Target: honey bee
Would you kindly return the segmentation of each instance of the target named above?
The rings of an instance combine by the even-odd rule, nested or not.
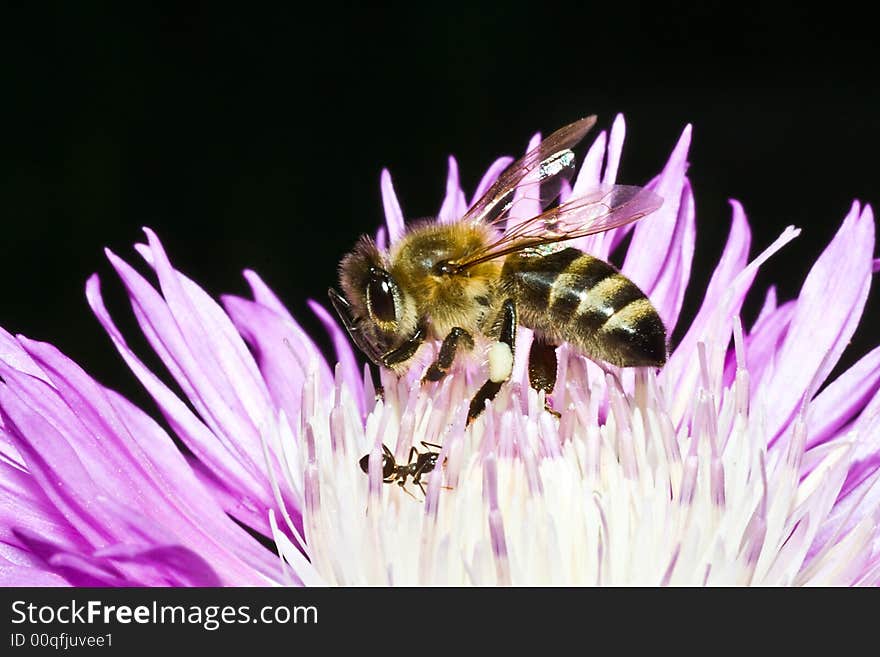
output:
[[[329,299],[356,346],[375,364],[402,374],[425,340],[442,340],[437,357],[424,372],[422,383],[440,381],[449,371],[459,351],[474,349],[477,337],[488,341],[488,378],[472,399],[468,415],[468,425],[483,411],[486,402],[494,398],[512,372],[517,326],[521,324],[536,332],[527,363],[530,386],[549,395],[556,384],[556,346],[565,341],[593,360],[623,367],[663,367],[667,356],[666,330],[660,317],[644,293],[612,265],[563,243],[569,240],[601,232],[633,222],[656,210],[663,202],[656,194],[636,186],[606,185],[547,209],[573,177],[575,166],[574,148],[594,124],[597,117],[590,116],[559,129],[505,170],[483,196],[457,221],[445,224],[429,221],[414,224],[389,251],[381,250],[365,235],[338,266],[342,294],[330,288]],[[522,221],[511,217],[511,209],[524,198],[539,202],[539,213]]]

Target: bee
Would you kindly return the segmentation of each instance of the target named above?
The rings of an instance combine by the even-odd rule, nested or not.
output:
[[[440,381],[449,372],[458,352],[474,349],[477,339],[489,340],[487,380],[472,398],[467,419],[469,425],[495,396],[512,373],[517,325],[528,327],[536,334],[527,360],[530,386],[549,395],[555,386],[557,369],[556,348],[563,340],[594,361],[622,367],[663,367],[667,356],[666,330],[660,317],[644,293],[612,265],[563,243],[570,240],[606,231],[640,219],[660,207],[662,199],[650,191],[636,186],[605,185],[550,207],[573,176],[575,165],[573,149],[597,121],[592,115],[557,130],[505,170],[481,198],[457,221],[443,224],[431,221],[416,222],[390,250],[381,250],[364,235],[338,265],[341,294],[331,287],[329,299],[356,346],[376,365],[402,374],[426,339],[442,341],[437,356],[424,373],[422,383]],[[524,198],[540,204],[538,214],[523,220],[512,217],[511,210]]]
[[[440,445],[422,441],[421,443],[428,451],[420,453],[415,447],[411,447],[407,465],[397,464],[393,454],[386,445],[382,445],[383,451],[381,467],[382,479],[384,483],[396,483],[407,492],[405,486],[408,477],[413,477],[413,483],[419,486],[423,494],[427,494],[420,477],[431,472],[436,468],[439,452],[429,451],[433,448],[440,450]],[[360,459],[359,464],[364,473],[369,473],[369,453]]]

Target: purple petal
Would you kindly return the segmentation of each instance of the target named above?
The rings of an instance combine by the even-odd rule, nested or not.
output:
[[[808,554],[808,558],[812,557],[831,540],[837,542],[851,530],[856,524],[864,519],[873,517],[875,523],[880,522],[880,450],[880,393],[876,395],[850,428],[861,437],[860,443],[856,445],[854,459],[843,487],[834,506],[820,529]]]
[[[697,368],[692,355],[696,352],[697,344],[707,332],[714,313],[726,291],[730,288],[737,275],[746,267],[751,239],[749,226],[741,206],[737,201],[731,201],[733,211],[729,235],[723,252],[710,280],[701,306],[688,331],[673,353],[664,371],[664,377],[671,381],[680,381],[684,374],[685,369],[695,372]]]
[[[380,226],[377,230],[375,237],[375,244],[377,248],[381,253],[387,250],[388,243],[387,242],[387,231],[385,226]]]
[[[184,311],[187,332],[177,323],[178,318],[153,287],[126,263],[108,250],[107,255],[128,290],[134,314],[145,336],[200,415],[217,437],[222,439],[225,446],[253,473],[259,473],[264,460],[257,426],[272,411],[267,399],[264,405],[262,419],[255,421],[246,413],[232,383],[216,362],[199,360],[206,348],[203,343],[195,353],[189,345],[204,338],[204,327],[198,327],[196,318]]]
[[[590,147],[584,159],[572,188],[571,197],[575,198],[595,190],[600,184],[602,166],[605,155],[607,136],[606,132],[602,131],[598,135]]]
[[[294,321],[292,316],[284,305],[277,296],[255,271],[245,269],[243,274],[248,283],[251,288],[253,297],[256,302],[274,311],[278,314],[287,319]]]
[[[622,114],[617,114],[613,122],[609,138],[607,151],[605,168],[603,173],[602,182],[605,186],[615,184],[625,136],[625,121]]]
[[[740,309],[759,267],[773,254],[800,233],[792,227],[787,228],[780,237],[744,268],[737,271],[748,248],[748,226],[738,204],[734,204],[734,216],[730,235],[719,265],[714,272],[702,305],[691,327],[671,356],[660,376],[673,392],[674,399],[670,412],[676,423],[680,422],[696,390],[700,366],[693,354],[697,352],[697,342],[707,342],[716,345],[714,352],[722,361],[710,363],[710,370],[721,371],[725,354],[731,338],[734,317],[739,315]]]
[[[496,181],[503,171],[509,167],[513,162],[514,158],[507,156],[503,156],[494,161],[487,170],[477,187],[469,206],[470,207],[486,193],[491,186]]]
[[[622,270],[644,291],[648,292],[654,288],[665,267],[679,257],[679,253],[670,251],[678,222],[687,165],[687,155],[691,137],[691,126],[687,124],[662,173],[648,187],[665,200],[661,208],[638,222],[633,231],[633,237]]]
[[[745,359],[750,378],[750,390],[753,396],[763,380],[772,376],[776,365],[775,357],[778,353],[779,347],[784,340],[797,305],[797,301],[790,301],[783,304],[773,311],[765,315],[748,336],[745,341],[746,354]]]
[[[95,445],[85,445],[81,455],[70,445],[80,437],[70,431],[78,432],[77,421],[43,382],[14,371],[0,363],[0,372],[9,385],[0,386],[0,408],[5,424],[17,439],[19,449],[35,482],[69,523],[93,546],[102,546],[113,542],[113,537],[128,535],[124,524],[92,501],[106,497],[106,492],[96,485],[94,481],[114,481],[112,472],[98,457],[100,453]]]
[[[770,285],[765,296],[765,300],[752,328],[752,332],[759,330],[763,321],[776,310],[778,304],[777,297],[777,290],[775,285]]]
[[[359,367],[347,334],[337,323],[331,314],[321,305],[311,299],[306,302],[322,323],[329,334],[333,342],[343,379],[348,386],[351,394],[355,400],[362,416],[366,416],[366,404]]]
[[[874,244],[874,230],[873,215],[868,205],[860,214],[858,204],[854,204],[838,232],[811,269],[799,293],[797,306],[784,341],[777,355],[774,375],[763,382],[758,391],[768,408],[767,428],[771,436],[780,436],[799,406],[806,391],[815,384],[823,381],[833,368],[853,334],[863,311],[871,280],[871,267]]]
[[[247,463],[237,444],[231,444],[223,433],[216,434],[209,430],[170,389],[155,376],[132,351],[111,319],[104,305],[97,275],[93,275],[87,283],[86,292],[87,299],[95,315],[108,334],[114,345],[129,367],[155,401],[177,436],[181,438],[188,448],[240,494],[236,505],[225,510],[246,524],[258,528],[267,523],[263,510],[268,507],[271,498],[271,492],[261,470],[253,462]]]
[[[403,214],[394,190],[390,173],[387,169],[383,169],[380,178],[380,184],[384,210],[388,232],[388,238],[390,245],[396,243],[403,235],[405,230]]]
[[[0,327],[0,360],[17,371],[25,373],[48,382],[48,379],[39,367],[27,353],[13,336]]]
[[[467,209],[465,196],[460,187],[459,175],[457,162],[453,156],[450,156],[448,160],[448,173],[445,197],[438,214],[438,221],[441,223],[447,223],[455,221],[463,216]]]
[[[58,393],[45,394],[45,383],[15,372],[9,380],[22,400],[43,418],[49,419],[76,454],[73,464],[80,461],[88,472],[88,490],[93,491],[87,511],[105,522],[105,527],[112,528],[115,539],[124,541],[133,534],[150,536],[156,543],[172,536],[199,548],[221,570],[237,581],[257,582],[253,576],[255,567],[268,571],[272,560],[217,507],[212,504],[173,442],[153,420],[118,394],[101,387],[75,364],[50,345],[20,338],[22,344],[51,379]],[[62,460],[53,460],[52,469],[58,479],[59,497],[63,497],[64,479],[70,474]],[[19,423],[19,435],[23,453],[41,447],[33,443],[35,436],[22,432]],[[121,508],[113,499],[119,488],[128,491]],[[238,549],[252,565],[245,566],[229,549]],[[41,450],[41,457],[48,460],[52,454]],[[115,518],[125,519],[121,524]]]
[[[809,405],[807,415],[807,425],[810,429],[806,448],[811,448],[832,438],[861,411],[880,389],[880,346],[862,358],[820,393]]]
[[[0,557],[0,587],[65,587],[70,586],[70,582],[60,575],[38,567],[28,566],[23,566],[11,563]]]
[[[238,329],[251,345],[259,362],[261,371],[276,407],[284,409],[290,421],[295,422],[300,415],[303,384],[311,371],[317,372],[322,391],[326,393],[331,390],[333,377],[320,352],[305,332],[297,325],[259,304],[236,296],[223,296],[222,300],[227,312]]]
[[[507,230],[519,224],[521,221],[529,219],[540,214],[541,209],[539,199],[533,197],[533,190],[527,191],[527,187],[522,184],[515,191],[510,210],[508,211]],[[536,133],[529,142],[526,151],[527,152],[531,151],[539,145],[541,141],[541,137],[540,133]],[[527,180],[522,182],[534,183],[534,181]],[[532,193],[531,197],[526,195]]]
[[[573,246],[604,260],[608,260],[611,254],[629,232],[634,228],[635,224],[631,223],[622,227],[583,238],[573,242]],[[625,123],[622,115],[618,113],[613,123],[610,135],[607,140],[608,144],[604,155],[605,159],[604,171],[601,175],[602,184],[612,185],[615,183],[625,136]],[[594,187],[599,184],[599,173],[597,168],[601,161],[600,154],[594,154],[594,150],[599,146],[604,146],[606,134],[602,132],[591,147],[585,159],[586,174],[582,169],[575,184],[580,183],[579,190],[589,191],[590,185]],[[593,164],[594,159],[599,161]]]
[[[219,387],[224,397],[238,402],[238,411],[258,426],[264,419],[268,406],[268,393],[253,358],[229,318],[218,304],[193,281],[173,268],[159,239],[149,228],[145,228],[153,258],[146,258],[156,271],[164,298],[187,342],[191,351],[212,377],[217,376],[225,384]]]
[[[101,551],[95,557],[108,559],[115,563],[130,563],[143,566],[155,571],[155,577],[159,585],[197,587],[216,587],[235,583],[222,580],[210,565],[197,553],[181,545],[163,545],[146,548],[120,545]]]
[[[673,333],[680,313],[690,276],[695,246],[696,231],[693,192],[690,183],[685,177],[679,207],[679,211],[669,249],[669,255],[666,266],[662,269],[652,288],[643,291],[648,295],[664,322],[669,336]],[[629,273],[624,269],[624,273]]]
[[[0,463],[0,544],[13,545],[17,542],[14,530],[18,528],[24,528],[36,534],[47,537],[54,542],[63,545],[69,549],[86,549],[89,545],[66,521],[27,470],[5,463]]]

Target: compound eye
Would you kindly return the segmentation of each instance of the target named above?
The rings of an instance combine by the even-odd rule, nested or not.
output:
[[[380,322],[390,323],[396,321],[396,313],[394,293],[394,281],[386,271],[376,268],[371,268],[369,281],[367,287],[367,301],[369,310],[374,319]]]

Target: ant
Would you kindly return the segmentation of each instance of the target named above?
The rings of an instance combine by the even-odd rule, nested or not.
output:
[[[423,494],[426,494],[425,487],[421,480],[422,475],[429,473],[435,469],[439,455],[438,452],[428,451],[421,453],[414,447],[410,448],[408,463],[404,465],[397,465],[393,453],[383,443],[382,468],[383,483],[391,483],[396,481],[401,488],[412,496],[405,486],[407,478],[411,476],[415,484],[419,486]],[[369,453],[360,459],[359,464],[364,473],[369,473]],[[432,448],[441,449],[440,445],[421,441],[422,445],[429,450]]]

